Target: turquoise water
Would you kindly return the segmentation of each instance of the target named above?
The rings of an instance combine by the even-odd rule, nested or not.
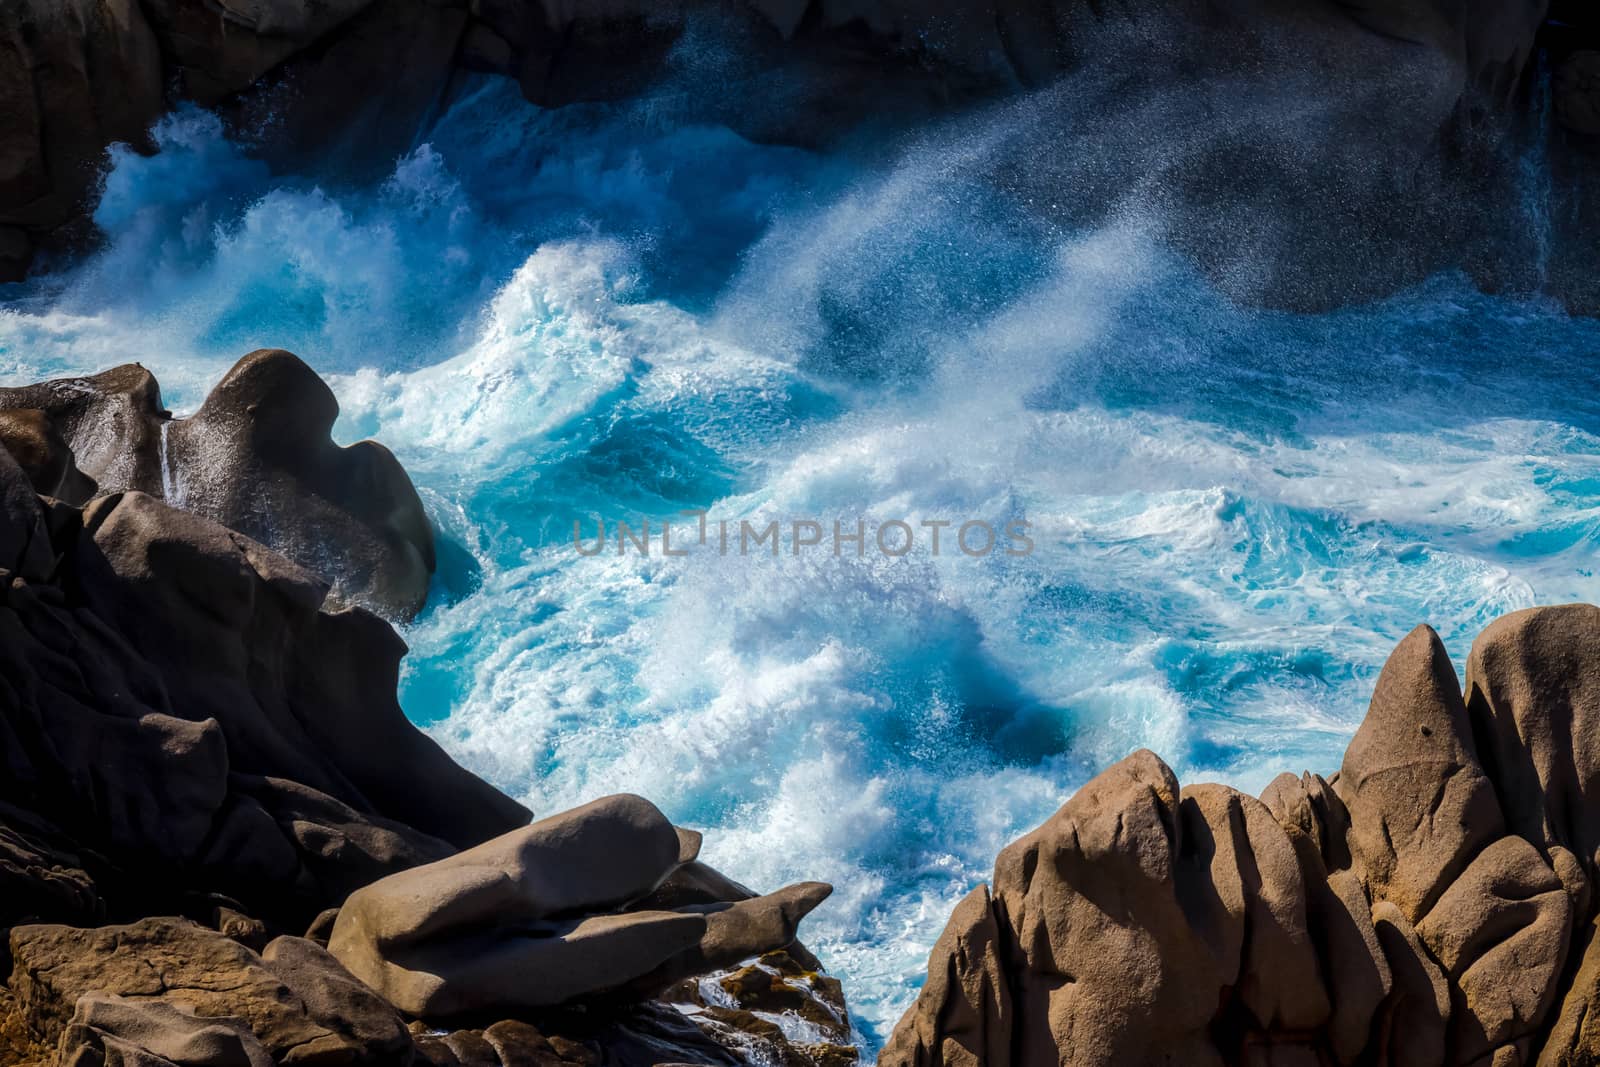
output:
[[[1486,297],[1448,275],[1375,305],[1311,317],[1233,307],[1159,244],[1159,219],[1128,208],[1092,231],[1050,224],[985,180],[986,142],[952,130],[861,155],[754,145],[723,129],[676,125],[642,108],[532,109],[504,82],[471,85],[381,182],[358,186],[270,172],[197,110],[163,121],[155,157],[114,152],[98,212],[104,249],[55,275],[0,293],[0,372],[9,383],[139,360],[156,371],[175,410],[191,409],[234,358],[260,345],[292,348],[329,377],[342,402],[341,440],[375,435],[395,449],[418,483],[443,542],[431,606],[410,628],[403,704],[460,759],[543,813],[622,789],[642,793],[706,835],[709,859],[759,889],[806,877],[832,880],[837,894],[807,922],[807,939],[843,977],[867,1045],[879,1043],[920,982],[927,950],[955,900],[987,874],[997,849],[1054,809],[1094,772],[1140,745],[1156,749],[1184,776],[1259,789],[1280,769],[1334,770],[1387,650],[1417,622],[1434,624],[1459,662],[1476,629],[1505,610],[1600,595],[1600,327],[1536,301]],[[1030,522],[1032,554],[802,554],[579,555],[572,522],[656,521],[699,508],[722,520]]]

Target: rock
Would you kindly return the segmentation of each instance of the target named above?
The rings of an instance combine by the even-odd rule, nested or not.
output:
[[[1007,847],[996,861],[994,909],[1004,914],[1013,1008],[1010,1049],[1020,1063],[1084,1063],[1151,1062],[1161,1058],[1197,1065],[1221,1062],[1208,1032],[1226,988],[1239,978],[1239,959],[1216,956],[1218,945],[1195,936],[1177,883],[1183,866],[1179,788],[1171,771],[1150,752],[1141,750],[1089,783],[1044,826]],[[1098,901],[1116,899],[1120,905],[1109,914]],[[1225,916],[1223,933],[1243,916]],[[931,969],[946,969],[951,962],[939,959]],[[924,1027],[937,1034],[936,1021]]]
[[[435,564],[432,530],[413,485],[391,453],[372,440],[341,448],[330,437],[339,407],[329,387],[301,359],[281,350],[260,350],[243,357],[213,389],[197,413],[170,426],[167,447],[174,485],[168,494],[175,504],[253,538],[328,579],[339,599],[367,604],[400,618],[410,618],[422,605]]]
[[[26,230],[18,226],[0,225],[0,284],[19,282],[25,279],[33,254],[32,240]]]
[[[405,824],[459,847],[470,846],[527,821],[527,811],[457,765],[406,719],[394,697],[404,645],[386,623],[362,609],[320,612],[324,587],[318,578],[236,532],[172,509],[141,493],[99,499],[86,511],[74,562],[83,577],[85,606],[132,638],[132,648],[159,672],[175,707],[219,724],[230,745],[232,771],[298,782],[355,810]],[[419,841],[420,860],[433,846]]]
[[[165,482],[163,471],[162,426],[170,416],[163,407],[159,385],[151,373],[138,364],[129,364],[91,376],[54,380],[22,387],[0,389],[0,410],[11,412],[42,412],[51,424],[40,435],[65,442],[71,462],[93,483],[88,494],[76,493],[63,499],[80,506],[96,491],[109,494],[135,488],[161,496]]]
[[[87,993],[79,998],[70,1021],[60,1040],[58,1058],[65,1067],[228,1067],[275,1067],[273,1058],[243,1023],[231,1018],[205,1018],[166,1000],[131,999],[100,993]]]
[[[1004,945],[988,888],[981,885],[961,901],[934,947],[928,977],[916,1001],[896,1028],[880,1058],[880,1064],[912,1067],[1009,1063],[1014,1011],[1011,988],[1000,954]]]
[[[1558,847],[1579,858],[1584,876],[1591,886],[1597,875],[1596,858],[1600,853],[1600,608],[1589,605],[1569,605],[1511,613],[1493,622],[1474,641],[1466,667],[1466,690],[1474,729],[1486,740],[1485,763],[1492,769],[1510,830],[1547,852]]]
[[[1590,138],[1600,138],[1600,51],[1586,50],[1573,53],[1563,61],[1556,74],[1553,87],[1553,98],[1555,114],[1562,127],[1571,133]]]
[[[203,105],[212,105],[246,89],[297,52],[315,43],[368,6],[373,0],[224,0],[214,6],[186,4],[179,0],[150,0],[147,7],[158,37],[169,45],[188,96]]]
[[[432,530],[413,485],[391,453],[371,440],[341,449],[329,437],[339,406],[325,383],[297,357],[277,349],[249,353],[223,378],[192,417],[175,421],[163,407],[158,382],[143,366],[129,365],[91,376],[0,390],[0,438],[27,469],[38,491],[82,506],[91,496],[137,490],[241,532],[323,577],[338,601],[364,604],[399,620],[414,615],[424,602],[435,563]]]
[[[0,442],[22,469],[36,493],[79,505],[85,503],[97,490],[96,483],[77,468],[72,449],[46,413],[37,409],[0,410]]]
[[[698,970],[711,970],[793,941],[799,920],[827,895],[827,887],[808,884],[733,904],[695,905],[673,910],[616,911],[647,896],[678,866],[693,859],[699,837],[681,835],[647,800],[617,795],[542,821],[441,861],[383,879],[354,893],[340,911],[328,947],[350,970],[406,1012],[431,1018],[554,1006],[625,989],[636,1000]]]
[[[0,127],[0,281],[13,280],[30,259],[36,237],[82,221],[108,145],[116,141],[144,144],[148,129],[163,110],[163,69],[158,42],[138,0],[14,0],[0,7],[0,113],[6,120]]]
[[[20,926],[11,933],[13,969],[9,984],[31,1029],[48,1039],[66,1034],[75,1025],[131,1041],[148,1040],[139,1034],[181,1037],[159,1023],[189,1016],[228,1020],[205,1032],[202,1039],[221,1046],[229,1042],[222,1030],[246,1031],[275,1062],[401,1065],[410,1062],[410,1036],[392,1008],[348,975],[330,956],[310,943],[281,937],[261,957],[220,934],[183,920],[156,918],[125,926],[86,930],[55,926]],[[83,1015],[81,1005],[86,994],[137,1000],[135,1008],[112,1001],[94,1005]],[[235,1047],[248,1051],[252,1044],[240,1039]]]
[[[527,811],[460,768],[406,720],[393,698],[402,646],[386,623],[361,610],[321,613],[322,583],[254,542],[136,492],[100,499],[86,516],[58,501],[44,507],[7,449],[0,452],[0,642],[0,853],[0,925],[36,918],[90,923],[111,915],[135,917],[195,894],[223,893],[263,920],[299,931],[308,918],[372,879],[449,854],[527,822]]]
[[[1486,629],[1472,648],[1465,699],[1438,636],[1423,626],[1400,643],[1378,679],[1370,709],[1333,780],[1282,775],[1258,802],[1219,785],[1179,788],[1170,771],[1149,753],[1137,753],[1092,780],[1043,826],[1002,851],[991,895],[981,886],[961,903],[932,953],[928,982],[879,1058],[882,1067],[1131,1062],[1438,1065],[1600,1062],[1589,1016],[1594,999],[1595,858],[1600,841],[1590,825],[1600,773],[1592,715],[1600,713],[1600,608],[1572,605],[1510,614]]]
[[[1378,680],[1368,713],[1347,750],[1336,788],[1350,815],[1348,842],[1353,860],[1373,899],[1393,902],[1415,924],[1480,850],[1503,833],[1504,823],[1493,786],[1482,769],[1455,673],[1441,642],[1430,628],[1418,627],[1392,653]]]
[[[1595,940],[1595,924],[1591,923],[1584,932],[1578,955],[1579,963],[1572,977],[1564,998],[1555,1014],[1555,1020],[1536,1061],[1540,1067],[1575,1067],[1592,1062],[1600,1047],[1600,949]]]

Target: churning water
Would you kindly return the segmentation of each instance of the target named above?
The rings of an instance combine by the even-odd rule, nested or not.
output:
[[[318,187],[319,176],[274,174],[193,109],[162,121],[154,157],[114,150],[97,215],[106,244],[87,260],[9,293],[0,318],[0,370],[11,383],[140,360],[159,374],[174,409],[192,408],[231,361],[256,346],[290,347],[330,378],[343,406],[340,439],[378,436],[415,477],[442,538],[442,566],[428,610],[409,630],[403,705],[460,759],[543,814],[622,789],[649,796],[678,821],[707,830],[708,859],[758,889],[805,877],[832,880],[837,894],[807,922],[806,938],[845,982],[868,1046],[878,1043],[914,993],[943,918],[1009,839],[1040,821],[1097,770],[1142,745],[1156,749],[1188,780],[1215,779],[1257,791],[1278,770],[1334,770],[1388,649],[1417,622],[1433,623],[1459,663],[1475,630],[1502,612],[1542,602],[1600,598],[1600,326],[1537,302],[1487,297],[1448,275],[1374,305],[1311,316],[1238,308],[1165,250],[1138,211],[1117,211],[1091,232],[1054,226],[983,179],[973,138],[927,138],[869,158],[751,144],[727,130],[667,123],[638,108],[532,109],[504,82],[465,90],[380,184]],[[723,521],[861,520],[1029,522],[1035,550],[1023,556],[915,550],[905,557],[812,550],[579,555],[572,522],[662,520],[698,508]]]

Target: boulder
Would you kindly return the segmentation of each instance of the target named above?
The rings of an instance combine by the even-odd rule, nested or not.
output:
[[[168,497],[174,504],[253,538],[326,578],[339,601],[365,604],[398,618],[408,618],[421,609],[435,565],[432,529],[415,490],[400,464],[385,447],[371,440],[341,448],[330,436],[339,408],[332,391],[310,367],[289,352],[262,349],[245,356],[218,382],[194,416],[173,422],[167,432],[167,459],[172,473]]]
[[[367,605],[395,619],[409,618],[422,607],[435,565],[432,529],[413,485],[391,453],[372,440],[341,448],[329,436],[339,408],[328,386],[302,361],[286,351],[264,350],[248,354],[222,379],[192,417],[175,421],[163,407],[159,385],[151,373],[135,363],[90,376],[0,390],[0,441],[23,464],[38,491],[80,506],[92,497],[137,490],[241,532],[321,576],[337,602]]]
[[[180,1063],[192,1062],[171,1055],[188,1041],[227,1053],[254,1067],[253,1051],[264,1050],[270,1062],[402,1065],[412,1061],[411,1036],[392,1008],[346,973],[325,951],[298,939],[279,938],[262,957],[218,933],[184,920],[156,917],[125,926],[84,930],[57,926],[20,926],[11,932],[13,971],[8,983],[30,1028],[47,1039],[63,1039],[76,1030],[81,1045],[101,1039],[97,1033]],[[206,1026],[186,1020],[218,1020]],[[194,1060],[209,1066],[226,1060]]]
[[[607,993],[641,1000],[690,974],[713,970],[793,942],[800,919],[825,898],[830,888],[810,882],[769,896],[728,903],[626,910],[656,889],[676,868],[694,858],[699,837],[678,832],[652,804],[626,795],[606,798],[547,819],[432,864],[390,876],[352,894],[339,911],[328,949],[358,976],[408,1013],[433,1018],[556,1006]]]
[[[97,484],[78,468],[72,449],[48,414],[40,409],[0,409],[0,445],[16,460],[36,493],[77,505],[87,502],[97,490]]]
[[[1257,801],[1220,786],[1179,787],[1170,771],[1149,753],[1137,753],[1088,782],[1048,823],[1007,848],[997,860],[993,895],[981,887],[962,901],[932,953],[927,983],[879,1058],[882,1066],[1209,1063],[1456,1065],[1600,1062],[1594,1027],[1594,865],[1600,841],[1590,826],[1600,772],[1590,717],[1600,713],[1600,608],[1570,605],[1515,613],[1488,627],[1473,646],[1464,696],[1437,634],[1423,626],[1402,640],[1380,674],[1370,707],[1335,777],[1280,775]]]
[[[527,811],[458,766],[406,719],[393,698],[402,645],[387,624],[363,610],[322,613],[323,583],[256,542],[136,492],[100,498],[85,515],[61,502],[42,503],[7,449],[0,454],[0,672],[0,885],[0,925],[33,918],[84,922],[171,908],[187,894],[224,893],[264,920],[299,932],[307,919],[373,879],[450,854],[527,822]]]
[[[81,996],[59,1044],[58,1058],[63,1067],[275,1067],[274,1059],[241,1021],[231,1018],[205,1018],[164,999],[130,999],[102,993],[88,993]]]

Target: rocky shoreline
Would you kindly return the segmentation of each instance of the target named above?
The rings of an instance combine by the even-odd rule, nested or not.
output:
[[[9,935],[0,1000],[0,1063],[207,1067],[274,1064],[523,1065],[777,1062],[834,1067],[857,1059],[840,988],[795,939],[799,922],[830,890],[813,882],[759,897],[698,861],[699,835],[673,826],[643,798],[613,797],[532,823],[527,810],[460,767],[406,719],[394,697],[403,642],[369,604],[397,613],[421,603],[432,561],[425,516],[399,463],[371,442],[340,450],[326,437],[338,408],[325,384],[292,354],[269,350],[245,356],[190,419],[172,420],[153,377],[140,366],[0,392],[0,661],[0,925]]]
[[[8,934],[0,1010],[0,1062],[39,1067],[267,1067],[272,1064],[551,1065],[761,1064],[844,1067],[859,1060],[842,988],[795,937],[830,886],[808,882],[758,896],[697,860],[701,840],[640,797],[614,796],[540,820],[463,769],[407,721],[394,698],[402,641],[364,602],[404,607],[382,555],[419,556],[414,490],[393,456],[370,442],[340,450],[326,436],[338,409],[325,384],[292,354],[268,349],[243,358],[191,419],[172,420],[143,367],[0,391],[1,736],[0,923]],[[1221,785],[1182,785],[1154,753],[1138,752],[1094,778],[1045,824],[1000,853],[992,882],[965,897],[934,948],[925,985],[878,1060],[882,1066],[1086,1064],[1562,1065],[1600,1062],[1600,949],[1593,940],[1600,899],[1600,607],[1572,605],[1512,613],[1474,642],[1462,686],[1436,634],[1420,626],[1392,654],[1337,774],[1280,775],[1258,799]],[[372,556],[332,594],[317,570],[345,557],[307,552],[320,538],[348,536]],[[264,543],[216,521],[253,522]]]
[[[1463,691],[1437,634],[1421,626],[1396,648],[1378,679],[1370,710],[1334,776],[1282,774],[1258,799],[1221,785],[1180,786],[1170,769],[1148,750],[1135,753],[1089,782],[1045,824],[1000,853],[991,886],[978,887],[956,910],[933,952],[927,983],[878,1062],[882,1067],[1134,1063],[1213,1064],[1574,1065],[1600,1063],[1600,944],[1594,940],[1600,855],[1600,607],[1569,605],[1516,612],[1493,623],[1473,643]]]

